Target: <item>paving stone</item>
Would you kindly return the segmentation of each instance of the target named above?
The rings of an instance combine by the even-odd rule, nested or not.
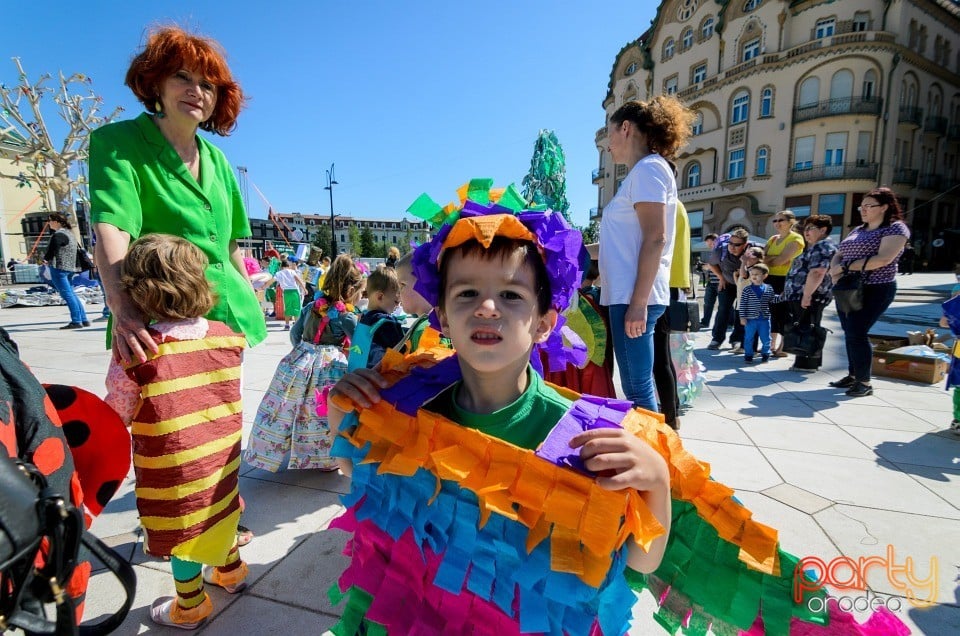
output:
[[[763,491],[763,495],[809,515],[831,506],[834,502],[798,487],[784,483],[773,487]]]
[[[277,634],[296,635],[319,634],[329,630],[337,621],[336,617],[314,612],[251,595],[243,598],[242,602],[234,603],[199,632],[211,636],[221,635],[228,636],[255,634]]]
[[[751,444],[751,441],[734,419],[725,417],[712,413],[702,413],[698,412],[689,416],[681,416],[681,424],[680,435],[683,440],[694,439],[739,444]]]
[[[932,433],[919,433],[903,431],[896,431],[856,426],[844,426],[843,429],[872,449],[875,454],[894,463],[947,468],[956,468],[960,459],[960,437],[949,434],[939,435]]]
[[[684,447],[702,461],[707,461],[711,466],[711,474],[713,478],[737,490],[761,491],[783,482],[758,449],[748,446],[697,440],[684,440]],[[749,471],[743,468],[749,466]]]
[[[768,418],[753,417],[739,422],[740,427],[758,447],[802,451],[816,454],[873,459],[875,455],[868,446],[835,425],[814,422]]]

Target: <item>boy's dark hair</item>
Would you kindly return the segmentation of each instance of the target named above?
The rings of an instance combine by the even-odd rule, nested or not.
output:
[[[448,264],[453,253],[464,257],[475,254],[485,261],[504,260],[516,252],[522,251],[525,262],[533,269],[538,311],[542,316],[552,308],[551,304],[552,294],[549,276],[542,258],[534,244],[528,241],[496,236],[486,250],[478,241],[472,239],[462,244],[444,251],[439,262],[440,290],[438,306],[442,311],[445,307],[446,293],[448,277]]]
[[[377,269],[370,274],[367,279],[367,290],[368,294],[381,292],[386,293],[397,293],[400,289],[400,285],[394,268],[383,267]]]
[[[748,271],[756,269],[763,272],[764,276],[769,275],[769,268],[766,264],[762,263],[757,263],[748,267]]]
[[[718,238],[718,234],[714,233],[710,233],[705,236],[704,237],[703,241],[711,240],[715,240]]]
[[[590,264],[583,277],[583,281],[595,281],[600,275],[597,261],[591,260]]]

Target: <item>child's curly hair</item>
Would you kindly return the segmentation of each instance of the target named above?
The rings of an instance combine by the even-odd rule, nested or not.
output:
[[[617,125],[625,121],[633,122],[641,132],[646,135],[649,150],[659,154],[667,160],[674,159],[678,151],[687,143],[695,117],[694,113],[686,107],[676,97],[659,95],[646,102],[632,101],[625,103],[611,115],[610,121]]]
[[[190,242],[180,237],[164,234],[149,234],[135,241],[122,262],[120,284],[122,289],[128,293],[132,301],[145,317],[152,320],[182,320],[205,316],[215,304],[215,296],[205,275],[208,259],[202,251]]]
[[[363,274],[348,254],[340,254],[333,262],[325,277],[322,289],[325,296],[335,302],[349,300],[359,287],[363,279]]]

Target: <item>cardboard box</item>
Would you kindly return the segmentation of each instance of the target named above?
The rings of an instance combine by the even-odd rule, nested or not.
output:
[[[872,375],[899,379],[929,384],[936,384],[943,380],[949,368],[949,363],[938,358],[889,353],[891,349],[907,345],[910,341],[905,337],[869,335],[869,339],[874,346],[872,365]]]

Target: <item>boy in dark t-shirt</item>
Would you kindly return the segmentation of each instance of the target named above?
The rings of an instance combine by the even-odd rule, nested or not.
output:
[[[373,368],[380,362],[386,350],[395,347],[404,337],[402,325],[393,313],[400,304],[400,286],[394,268],[379,268],[370,274],[367,280],[368,307],[361,317],[351,345],[349,365],[351,370],[358,366]]]

